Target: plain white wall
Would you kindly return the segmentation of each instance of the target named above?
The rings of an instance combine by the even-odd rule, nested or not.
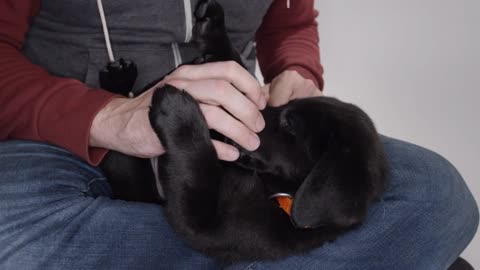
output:
[[[480,0],[406,0],[400,1],[378,0],[316,0],[317,8],[320,12],[319,21],[321,55],[325,69],[326,93],[354,103],[366,110],[374,120],[381,133],[406,140],[429,148],[441,154],[451,161],[460,171],[476,198],[480,203],[480,92]],[[480,268],[480,238],[478,234],[463,255],[477,268]]]

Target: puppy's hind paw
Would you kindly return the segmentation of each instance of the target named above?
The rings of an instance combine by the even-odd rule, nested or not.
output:
[[[220,4],[219,4],[214,0],[204,0],[199,2],[195,11],[195,18],[199,21],[203,21],[209,18],[211,18],[215,21],[221,19],[222,23],[224,14],[223,9]]]
[[[193,39],[204,52],[215,53],[223,48],[226,38],[224,15],[223,7],[214,0],[205,0],[198,3],[195,13],[196,22],[193,31]]]

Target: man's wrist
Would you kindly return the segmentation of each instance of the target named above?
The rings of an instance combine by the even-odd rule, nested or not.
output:
[[[94,118],[90,129],[89,144],[90,147],[96,147],[110,149],[112,148],[111,144],[113,136],[116,132],[115,130],[115,126],[112,122],[112,120],[117,113],[115,112],[129,99],[123,98],[114,98],[109,102],[98,112]]]
[[[323,91],[323,78],[318,79],[317,76],[308,69],[301,66],[291,66],[286,69],[288,70],[295,71],[301,76],[305,79],[310,80],[311,80],[314,85],[321,91]]]

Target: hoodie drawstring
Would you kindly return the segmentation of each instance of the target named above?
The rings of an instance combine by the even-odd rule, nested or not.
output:
[[[97,4],[99,13],[101,19],[104,36],[110,62],[114,62],[115,60],[112,49],[110,39],[108,28],[104,11],[103,6],[102,0],[97,0]]]

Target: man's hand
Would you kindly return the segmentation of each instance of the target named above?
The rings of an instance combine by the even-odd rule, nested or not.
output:
[[[90,131],[89,145],[95,147],[99,147],[117,151],[129,155],[144,158],[149,158],[162,155],[165,151],[157,136],[151,127],[148,116],[153,90],[152,89],[133,99],[121,98],[112,99],[94,118]]]
[[[259,147],[260,141],[256,133],[261,131],[265,126],[265,122],[259,110],[264,109],[266,105],[266,99],[258,82],[252,75],[237,63],[233,61],[217,62],[198,65],[183,65],[166,77],[160,84],[169,84],[179,89],[184,89],[198,101],[209,127],[231,139],[246,149],[252,151]],[[219,159],[228,160],[236,160],[240,154],[234,146],[213,140]]]
[[[296,71],[290,70],[286,70],[273,79],[271,83],[264,86],[262,89],[266,96],[270,106],[279,106],[283,105],[287,103],[291,100],[296,99],[317,96],[321,96],[322,92],[317,88],[313,81],[304,78]]]
[[[148,113],[153,90],[166,83],[186,91],[197,100],[210,128],[214,129],[233,140],[247,150],[254,150],[259,147],[260,142],[256,133],[264,129],[265,123],[259,110],[266,106],[266,99],[257,80],[238,64],[234,62],[217,62],[200,65],[185,65],[180,67],[151,89],[140,96],[133,99],[118,98],[111,101],[98,113],[93,122],[91,130],[90,141],[91,146],[102,147],[118,151],[130,155],[147,158],[161,155],[165,151],[151,127],[148,118]],[[238,159],[239,153],[235,147],[218,141],[213,141],[215,148],[220,159],[232,161]]]

